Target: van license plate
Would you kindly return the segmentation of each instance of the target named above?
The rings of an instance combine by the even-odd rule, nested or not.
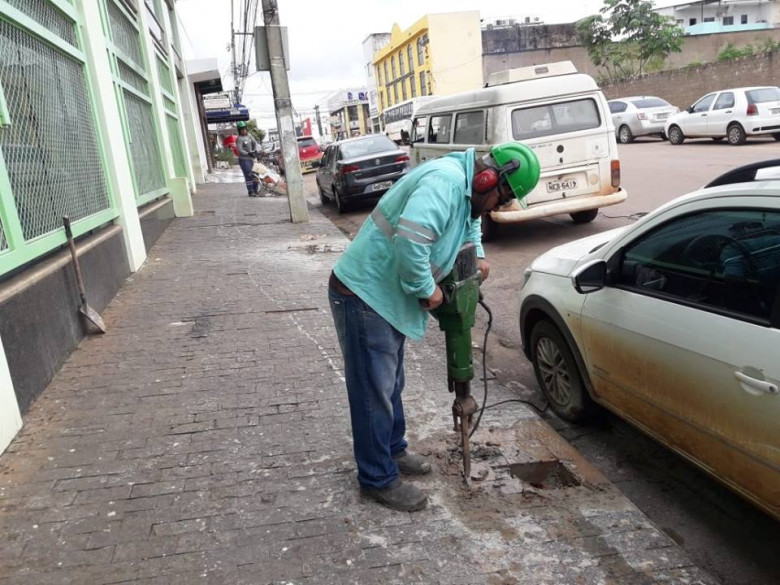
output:
[[[553,193],[570,190],[573,190],[577,188],[577,183],[576,179],[565,179],[560,181],[556,180],[552,181],[547,181],[546,188],[548,193]]]
[[[371,190],[373,191],[377,191],[389,189],[393,184],[393,182],[391,181],[385,181],[377,183],[376,183],[371,186]]]

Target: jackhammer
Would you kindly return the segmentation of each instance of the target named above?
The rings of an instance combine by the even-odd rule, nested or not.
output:
[[[463,460],[463,471],[466,482],[470,479],[469,431],[473,416],[478,410],[479,406],[471,394],[471,383],[474,373],[472,358],[472,338],[471,331],[475,323],[477,306],[481,299],[481,274],[477,268],[477,253],[475,244],[465,244],[459,252],[453,270],[439,285],[444,297],[443,303],[430,313],[438,320],[440,329],[445,333],[448,379],[448,389],[455,394],[452,410],[455,433],[459,431]]]

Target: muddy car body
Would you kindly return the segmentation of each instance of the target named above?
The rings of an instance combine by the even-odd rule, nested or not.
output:
[[[607,232],[555,248],[533,261],[520,294],[520,324],[525,352],[534,365],[536,376],[555,413],[575,422],[591,413],[596,403],[623,417],[777,518],[780,518],[780,326],[780,159],[763,168],[741,169],[712,183],[710,187],[668,203],[631,226]],[[773,179],[761,180],[763,171],[775,172]]]

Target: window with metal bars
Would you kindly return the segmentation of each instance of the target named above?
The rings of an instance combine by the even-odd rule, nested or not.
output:
[[[126,120],[125,137],[136,187],[136,196],[141,204],[145,201],[144,197],[166,187],[161,150],[154,120],[154,112],[150,97],[149,75],[144,65],[139,31],[135,25],[136,15],[119,7],[115,0],[105,0],[109,17],[109,24],[114,44],[122,53],[115,52],[117,77],[145,96],[145,99],[124,88],[118,95],[120,108],[124,111]],[[152,60],[156,63],[161,83],[168,91],[171,86],[170,70],[158,57]],[[175,104],[163,95],[166,108],[175,112]],[[134,67],[125,62],[128,58]]]
[[[154,125],[154,118],[152,104],[125,90],[123,94],[127,112],[128,132],[128,142],[137,189],[137,198],[167,186],[162,169],[162,161]]]
[[[9,5],[18,10],[60,38],[73,46],[78,47],[75,25],[70,18],[58,9],[47,0],[5,0]]]
[[[5,161],[16,210],[24,240],[30,240],[62,228],[62,215],[68,215],[74,222],[110,208],[108,193],[83,64],[43,41],[4,20],[0,20],[0,79],[7,103],[10,125],[0,128],[0,150]]]

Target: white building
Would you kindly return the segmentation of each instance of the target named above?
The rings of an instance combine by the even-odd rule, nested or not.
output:
[[[369,108],[369,112],[374,133],[379,133],[381,130],[378,106],[378,94],[377,83],[373,61],[374,54],[387,45],[390,41],[391,36],[390,33],[375,33],[368,36],[363,42],[364,66],[366,70],[366,87],[368,88]]]
[[[143,266],[150,248],[174,217],[193,216],[192,192],[203,175],[197,105],[181,53],[175,0],[41,0],[0,2],[0,268],[0,453],[6,448],[21,426],[24,416],[86,332],[76,309],[80,301],[73,285],[73,273],[62,216],[69,218],[92,305],[99,312],[106,307],[126,278]]]
[[[776,0],[700,0],[657,9],[656,12],[674,19],[680,27],[684,29],[686,34],[693,35],[768,29],[780,27],[780,3]]]
[[[363,135],[373,133],[369,112],[368,87],[342,89],[333,92],[326,97],[326,106],[329,116],[329,124],[333,140],[338,140],[358,135]]]

